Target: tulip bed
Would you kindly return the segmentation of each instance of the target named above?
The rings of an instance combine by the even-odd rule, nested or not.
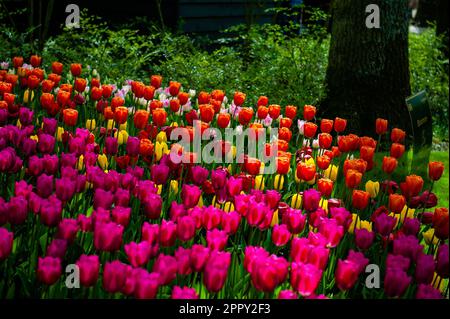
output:
[[[267,97],[261,96],[256,106],[245,105],[246,95],[237,91],[229,101],[223,91],[201,92],[188,91],[177,81],[165,82],[161,76],[152,75],[148,84],[131,80],[121,85],[103,83],[98,75],[76,63],[66,67],[57,62],[44,66],[39,56],[32,56],[27,65],[21,57],[13,57],[8,68],[0,73],[0,297],[67,298],[285,298],[448,298],[449,257],[448,238],[448,208],[437,207],[438,200],[432,191],[433,183],[441,177],[445,166],[439,162],[429,162],[429,175],[397,174],[405,151],[405,132],[399,128],[389,128],[388,120],[376,120],[377,138],[352,135],[345,119],[317,119],[315,106],[306,105],[302,108],[270,104]],[[262,129],[278,128],[278,137],[264,144],[267,153],[276,145],[276,173],[263,175],[264,165],[257,159],[245,157],[242,163],[195,163],[196,154],[180,148],[178,143],[169,139],[172,128],[184,127],[191,131],[194,120],[201,120],[201,127]],[[192,161],[174,163],[168,154],[174,147]],[[230,146],[223,155],[233,159],[235,148]]]

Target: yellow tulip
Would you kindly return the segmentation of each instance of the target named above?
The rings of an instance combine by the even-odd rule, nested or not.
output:
[[[434,228],[430,228],[430,229],[423,233],[423,236],[425,241],[427,245],[434,244],[432,245],[436,245],[439,243],[439,239],[438,238],[434,236],[434,232],[435,232]]]
[[[165,132],[163,131],[162,131],[158,133],[156,137],[156,141],[162,143],[162,142],[166,143],[167,141],[167,136]]]
[[[35,140],[37,142],[38,140],[38,136],[37,135],[34,135],[30,136],[30,139]]]
[[[324,172],[324,177],[327,178],[331,179],[332,181],[336,181],[337,176],[338,172],[338,167],[335,165],[330,165]]]
[[[162,191],[162,185],[157,185],[157,194],[160,195],[161,195]]]
[[[380,186],[379,182],[375,182],[371,180],[368,180],[365,186],[366,192],[368,192],[370,194],[371,198],[376,198],[379,192]]]
[[[169,125],[172,127],[178,127],[178,123],[177,122],[173,122]]]
[[[415,214],[415,209],[409,208],[405,205],[400,214],[400,221],[403,223],[407,217],[408,218],[413,219]]]
[[[395,226],[395,228],[399,226],[398,225],[400,221],[401,216],[399,216],[399,215],[392,212],[388,215],[391,217],[394,217],[396,221],[394,228]]]
[[[56,132],[57,137],[57,141],[60,142],[62,141],[62,136],[64,132],[64,128],[62,127],[58,127],[57,130],[57,134]]]
[[[279,223],[278,210],[278,209],[274,212],[273,217],[271,223],[271,227],[272,227],[277,224]]]
[[[302,203],[302,196],[299,194],[294,194],[291,199],[291,208],[299,209],[301,207]]]
[[[86,120],[86,128],[91,131],[95,129],[96,125],[96,120],[94,119],[90,119]]]
[[[264,173],[265,164],[262,162],[261,161],[260,167],[259,174],[263,175]]]
[[[19,129],[22,127],[20,120],[18,118],[16,125]]]
[[[226,202],[225,202],[223,210],[226,212],[230,212],[234,210],[235,208],[234,209],[234,204],[232,202],[228,201]]]
[[[127,142],[128,138],[128,132],[124,130],[119,130],[121,131],[117,131],[114,133],[114,137],[118,140],[118,144],[121,145],[125,144]]]
[[[198,208],[199,206],[200,208],[204,206],[203,199],[202,195],[201,195],[197,204]]]
[[[108,166],[108,160],[106,155],[104,154],[99,154],[97,160],[100,166],[103,170],[107,170],[106,169]]]
[[[321,198],[321,199],[319,203],[320,207],[326,211],[327,213],[328,211],[328,200],[324,198]]]
[[[124,123],[119,125],[119,130],[127,130],[127,122]]]
[[[112,119],[109,119],[107,122],[107,130],[112,130],[114,122]]]
[[[178,189],[180,189],[178,187],[179,185],[177,180],[171,180],[170,184],[170,188],[173,193],[176,194],[178,193]]]
[[[260,190],[264,190],[265,186],[265,183],[263,175],[257,175],[255,178],[255,189]]]
[[[28,88],[24,93],[23,99],[24,103],[27,103],[33,100],[34,98],[34,93],[35,92],[31,91],[31,95],[30,96],[30,91]]]
[[[166,153],[167,150],[168,152],[168,147],[166,143],[164,142],[158,142],[158,140],[155,144],[155,152],[156,160],[158,161],[161,159],[162,155]]]
[[[432,280],[433,286],[433,287],[441,291],[441,293],[444,293],[446,288],[446,282],[448,282],[448,279],[444,279],[440,277],[437,273],[434,273],[433,282]]]
[[[77,168],[80,172],[83,169],[84,165],[84,155],[83,157],[82,153],[78,159],[77,164]]]
[[[284,184],[284,176],[279,174],[276,174],[274,178],[274,180],[273,185],[274,189],[279,191],[283,188]]]
[[[372,222],[365,220],[361,220],[359,225],[358,229],[365,229],[369,231],[372,231]]]

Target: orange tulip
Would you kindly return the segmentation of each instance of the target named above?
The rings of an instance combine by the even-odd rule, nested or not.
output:
[[[318,136],[319,144],[320,148],[327,149],[329,149],[331,146],[333,137],[328,133],[320,133]]]
[[[292,120],[290,118],[286,117],[285,118],[281,118],[280,121],[280,127],[284,127],[289,128],[292,126]]]
[[[145,87],[144,83],[139,81],[132,81],[131,83],[132,91],[137,98],[142,98],[144,97],[144,93]]]
[[[332,180],[327,178],[322,178],[318,180],[318,189],[322,196],[327,197],[331,196],[332,190],[333,190],[333,186],[334,184]]]
[[[287,141],[280,139],[277,142],[277,144],[278,150],[285,151],[287,151],[289,146],[289,143]]]
[[[159,127],[161,127],[166,123],[167,115],[166,111],[162,108],[156,108],[158,109],[154,109],[152,112],[153,123],[157,125]]]
[[[8,105],[10,108],[14,103],[14,102],[16,95],[14,94],[8,93],[4,93],[3,98],[3,99]]]
[[[137,129],[144,129],[145,127],[148,123],[149,116],[149,112],[145,110],[137,110],[134,115],[134,124]]]
[[[432,181],[436,181],[440,179],[444,171],[444,165],[442,162],[436,161],[432,161],[430,162],[429,163],[429,168],[428,173],[429,171],[429,177]]]
[[[257,105],[258,106],[267,106],[268,104],[268,98],[265,96],[261,96],[258,98]]]
[[[200,117],[203,122],[210,123],[212,120],[214,116],[214,109],[212,105],[210,104],[201,104],[200,106],[199,104],[200,116]]]
[[[123,106],[120,106],[116,108],[114,112],[114,121],[119,124],[123,124],[127,122],[128,113],[128,109],[127,108]]]
[[[240,106],[244,103],[246,98],[246,94],[237,91],[234,95],[233,101],[236,106]]]
[[[91,98],[95,101],[97,101],[101,99],[103,92],[102,88],[96,87],[92,87],[91,90]]]
[[[143,95],[144,99],[148,101],[153,99],[155,90],[155,87],[151,86],[145,86],[143,90]]]
[[[32,55],[30,58],[30,64],[35,68],[40,66],[42,61],[42,57],[41,57],[37,55]]]
[[[100,87],[101,83],[100,85],[100,80],[97,78],[92,78],[91,81],[91,87]]]
[[[432,217],[432,223],[434,230],[435,228],[435,233],[436,237],[442,240],[446,240],[449,236],[449,213],[447,208],[436,208],[434,213]]]
[[[333,127],[334,121],[329,119],[322,119],[320,124],[320,128],[321,132],[326,133],[330,133],[332,131]]]
[[[112,98],[111,103],[111,107],[113,111],[114,111],[116,107],[122,106],[126,103],[125,102],[123,98],[119,96],[116,96]]]
[[[78,111],[74,109],[69,108],[63,110],[63,122],[68,126],[75,126],[77,122],[78,116]]]
[[[106,120],[110,120],[114,118],[114,112],[111,107],[105,107],[103,111],[103,114]]]
[[[52,73],[48,75],[47,79],[52,81],[56,84],[54,85],[58,85],[61,80],[61,76],[57,74],[53,73]]]
[[[219,103],[222,103],[224,99],[225,95],[225,92],[221,90],[213,90],[211,93],[212,100],[213,99],[219,101],[221,102]]]
[[[211,98],[209,93],[202,91],[198,93],[198,103],[199,105],[204,104],[209,104]]]
[[[37,76],[33,75],[30,75],[27,80],[28,89],[29,87],[31,90],[35,89],[39,86],[40,82],[40,80]]]
[[[373,138],[365,136],[361,137],[360,136],[359,141],[360,147],[366,146],[374,148],[376,148],[377,142]]]
[[[296,173],[298,179],[305,181],[310,181],[314,179],[315,177],[316,172],[316,168],[314,164],[311,164],[303,162],[299,162],[297,166]]]
[[[401,158],[403,154],[405,151],[405,146],[402,144],[398,143],[394,143],[391,145],[390,152],[390,156],[395,158],[397,159]]]
[[[406,132],[398,128],[393,128],[391,132],[391,141],[394,143],[399,143],[403,142],[406,136]]]
[[[248,157],[244,162],[245,171],[252,175],[258,175],[260,171],[261,163],[258,159]]]
[[[317,125],[311,122],[306,122],[304,125],[304,136],[308,138],[313,138],[315,135],[317,131]]]
[[[16,69],[20,67],[22,67],[22,66],[24,62],[24,61],[23,57],[17,57],[17,56],[13,58],[13,64],[15,69],[16,67]]]
[[[362,173],[361,173],[358,171],[353,169],[349,169],[345,174],[345,181],[346,185],[348,188],[353,189],[357,187],[360,183],[362,178]]]
[[[223,129],[227,127],[229,125],[231,116],[230,115],[229,113],[221,113],[218,115],[217,122],[218,126]]]
[[[175,99],[171,99],[169,103],[169,108],[170,106],[171,111],[175,113],[179,111],[180,107],[180,102],[176,97]]]
[[[81,75],[82,69],[82,65],[77,63],[73,63],[75,64],[71,64],[70,68],[71,72],[74,77],[79,77]]]
[[[406,182],[400,183],[400,188],[402,192],[402,193],[408,200],[412,197],[417,196],[423,188],[424,182],[421,176],[416,175],[412,175],[406,176],[405,181]]]
[[[50,93],[54,87],[55,85],[55,83],[53,81],[49,80],[45,80],[41,82],[42,88],[42,92],[45,93]]]
[[[315,107],[311,105],[304,105],[303,112],[303,116],[306,121],[310,121],[315,117],[316,111],[316,107]]]
[[[156,89],[160,88],[162,83],[162,76],[158,75],[152,75],[151,78],[150,83],[151,81],[151,86],[152,86]]]
[[[287,142],[289,142],[290,141],[292,137],[292,133],[289,128],[285,127],[283,127],[279,129],[278,134],[278,138]]]
[[[397,166],[397,159],[393,157],[386,157],[386,155],[383,159],[382,165],[382,169],[385,173],[390,174],[394,171]]]
[[[150,110],[152,110],[152,111],[159,108],[163,108],[163,103],[159,100],[152,100],[150,103]]]
[[[63,64],[59,62],[55,61],[56,62],[53,62],[51,66],[52,70],[52,72],[56,74],[61,75],[63,71]]]
[[[280,175],[287,174],[289,171],[290,165],[290,161],[289,157],[285,156],[281,156],[283,157],[277,157],[277,174],[282,174]]]
[[[368,192],[360,190],[353,190],[352,199],[352,206],[357,209],[362,210],[363,210],[368,206],[370,198],[370,194]]]
[[[81,78],[77,78],[76,77],[74,87],[75,85],[75,90],[80,93],[84,92],[86,88],[87,82],[85,79]]]
[[[344,163],[343,170],[345,175],[347,171],[351,169],[355,170],[363,174],[366,172],[367,167],[367,163],[365,160],[361,159],[348,159],[344,161]]]
[[[181,85],[181,83],[174,81],[170,81],[169,86],[169,93],[173,96],[177,96],[180,91]]]
[[[377,118],[376,121],[376,133],[379,135],[385,134],[387,132],[388,128],[388,121],[384,119],[380,118]]]
[[[374,155],[375,151],[375,148],[367,146],[362,146],[360,149],[360,158],[366,161],[367,162],[372,162],[373,160]]]
[[[293,120],[296,117],[297,113],[297,106],[287,105],[285,109],[285,116]]]
[[[341,119],[343,118],[336,117],[334,123],[334,128],[337,133],[343,132],[346,129],[347,121],[346,119]]]
[[[242,125],[247,125],[251,120],[253,116],[253,109],[249,107],[242,107],[240,111],[238,117],[239,123]]]
[[[40,101],[42,108],[47,109],[51,107],[54,102],[54,95],[49,93],[43,93],[40,98]]]
[[[401,213],[406,203],[406,200],[404,196],[399,194],[390,194],[389,197],[389,207],[390,211],[395,212],[393,213],[399,214]]]
[[[322,156],[318,156],[316,162],[317,160],[317,165],[320,169],[325,170],[328,168],[331,163],[331,158],[329,156],[323,155]]]
[[[281,111],[281,107],[280,105],[272,104],[274,105],[269,105],[269,114],[272,119],[277,119],[279,116]]]
[[[57,94],[57,101],[61,107],[65,107],[70,99],[70,92],[65,91],[63,90],[59,90]]]
[[[268,114],[269,109],[267,108],[269,107],[263,106],[259,106],[257,110],[257,115],[258,119],[261,119],[262,120],[266,118]]]
[[[152,142],[149,139],[145,138],[140,140],[140,148],[139,152],[141,156],[146,157],[151,157],[153,154],[154,146]]]
[[[180,92],[178,95],[178,99],[179,99],[181,105],[185,105],[189,100],[189,96],[190,97],[188,93],[184,92]]]

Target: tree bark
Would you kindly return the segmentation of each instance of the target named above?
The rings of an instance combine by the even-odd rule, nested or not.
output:
[[[322,113],[322,117],[334,118],[336,116],[347,118],[349,122],[348,128],[358,134],[374,136],[375,132],[375,118],[381,117],[389,120],[391,127],[398,126],[410,132],[410,122],[405,100],[411,93],[410,86],[408,51],[408,37],[409,13],[407,0],[333,0],[331,9],[333,21],[327,73],[326,77],[327,91],[327,97],[321,104],[319,109]],[[366,19],[370,13],[366,13],[366,7],[370,4],[375,4],[379,6],[380,18],[380,28],[367,28]]]

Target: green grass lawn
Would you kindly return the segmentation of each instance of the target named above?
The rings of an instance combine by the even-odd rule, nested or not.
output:
[[[438,199],[438,207],[444,207],[449,208],[449,169],[450,171],[449,162],[449,151],[437,151],[431,153],[430,161],[440,161],[444,163],[445,168],[444,173],[440,180],[436,182],[434,186],[433,191],[437,195]]]

